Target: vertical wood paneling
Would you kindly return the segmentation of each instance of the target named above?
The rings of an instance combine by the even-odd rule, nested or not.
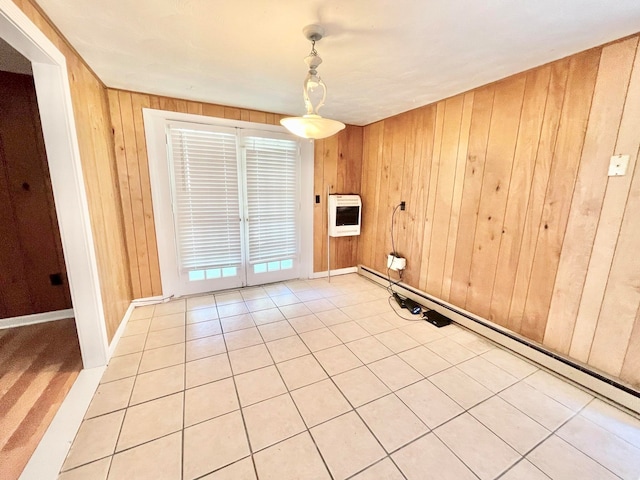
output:
[[[460,213],[462,201],[463,183],[466,166],[467,154],[474,94],[472,91],[464,95],[464,100],[456,162],[456,168],[453,191],[452,205],[449,217],[448,239],[446,249],[441,298],[446,301],[449,301],[457,240],[459,231]]]
[[[338,137],[339,142],[338,155],[337,173],[339,180],[338,184],[342,186],[343,192],[348,193],[360,194],[361,190],[361,174],[363,131],[362,127],[357,127],[349,126],[344,132],[344,134]],[[358,238],[351,236],[337,239],[337,247],[336,264],[341,268],[353,267],[357,265],[357,258]]]
[[[377,216],[375,220],[376,232],[372,250],[373,264],[378,266],[382,272],[386,272],[386,263],[382,264],[381,257],[385,257],[391,250],[390,233],[389,224],[391,213],[388,204],[388,195],[392,157],[392,150],[391,146],[393,132],[392,128],[393,122],[393,118],[382,123],[382,131],[379,140],[379,151],[381,155],[380,172],[377,180],[378,180],[375,203]]]
[[[581,161],[572,201],[573,207],[570,212],[561,256],[546,328],[547,345],[562,353],[568,353],[574,328],[597,227],[607,182],[607,175],[609,160],[614,151],[617,133],[620,123],[632,66],[637,44],[637,37],[604,48],[600,60],[600,73],[597,77]]]
[[[538,230],[542,214],[557,137],[569,68],[569,59],[552,64],[542,129],[537,150],[533,179],[527,205],[523,235],[518,260],[507,325],[510,329],[517,332],[521,330],[528,287],[538,239]]]
[[[637,318],[640,301],[640,257],[629,253],[640,250],[640,197],[636,159],[640,145],[640,68],[636,59],[638,35],[622,41],[584,52],[435,104],[365,126],[362,169],[363,201],[373,207],[364,215],[369,225],[359,240],[358,261],[384,273],[392,201],[407,200],[407,216],[401,219],[398,241],[408,258],[403,281],[547,346],[571,355],[640,388],[637,364],[640,354],[640,329]],[[631,155],[627,177],[607,178],[605,167],[613,153]],[[572,258],[582,258],[581,252],[588,252],[587,260],[574,269]],[[393,174],[403,170],[401,183]]]
[[[138,169],[142,199],[142,212],[138,212],[136,223],[143,223],[148,253],[147,257],[149,269],[150,285],[150,293],[161,291],[159,259],[157,252],[157,244],[151,194],[151,184],[148,163],[146,140],[144,133],[143,108],[151,108],[149,95],[133,95],[132,100],[133,120],[137,157],[139,161]],[[190,113],[202,112],[202,105],[190,103],[184,107]]]
[[[141,297],[149,297],[155,294],[152,289],[151,272],[148,259],[150,253],[147,242],[144,218],[144,209],[140,166],[141,162],[136,136],[136,130],[132,97],[130,92],[121,91],[118,95],[118,99],[121,115],[122,134],[124,143],[124,156],[125,164],[121,166],[127,173],[127,182],[128,190],[120,193],[128,195],[131,207],[135,252],[139,271],[140,293]]]
[[[335,193],[343,193],[341,190],[341,185],[338,185],[337,171],[338,159],[338,138],[335,136],[324,139],[321,151],[316,150],[317,157],[323,164],[323,170],[322,187],[325,194],[323,204],[325,208],[323,223],[321,230],[323,233],[320,241],[324,243],[323,254],[321,259],[322,263],[320,267],[320,271],[326,271],[328,267],[327,264],[327,248],[329,248],[330,255],[331,269],[337,269],[336,255],[339,238],[335,238],[327,239],[327,235],[328,217],[326,192]],[[329,244],[325,245],[328,240]]]
[[[314,271],[322,271],[323,259],[326,259],[326,250],[327,246],[326,237],[326,231],[321,227],[327,223],[327,191],[324,182],[324,162],[317,160],[324,150],[324,140],[316,140],[314,147],[315,151],[314,156],[316,160],[314,163],[314,195],[319,196],[320,202],[314,204],[314,244],[313,257]]]
[[[595,238],[575,327],[571,343],[570,355],[582,361],[587,362],[612,263],[634,172],[637,167],[637,155],[632,152],[638,152],[640,145],[640,136],[638,130],[640,123],[640,48],[637,48],[633,71],[630,81],[614,154],[630,154],[630,158],[627,175],[619,177],[609,177],[597,232]]]
[[[599,315],[588,363],[614,375],[618,376],[624,366],[625,353],[628,345],[636,343],[638,339],[631,340],[636,315],[640,305],[640,235],[640,169],[636,167],[634,174],[614,257],[601,309]],[[639,364],[635,364],[636,370]]]
[[[36,98],[35,88],[32,76],[0,71],[0,86],[3,94],[0,99],[0,187],[2,199],[0,211],[0,229],[2,233],[0,245],[0,318],[19,316],[71,308],[71,303],[56,213],[53,207],[53,197]],[[50,274],[60,274],[62,283],[58,285],[51,285]]]
[[[445,116],[445,101],[436,103],[433,149],[432,157],[429,162],[430,168],[429,180],[423,228],[422,250],[420,258],[422,259],[420,266],[419,288],[426,290],[429,271],[429,263],[431,252],[431,243],[434,219],[438,178],[439,174],[442,142],[442,138]]]
[[[460,95],[444,101],[444,113],[442,139],[440,147],[439,164],[437,175],[437,182],[435,183],[433,225],[431,231],[426,287],[426,291],[438,297],[442,296],[444,270],[449,237],[448,233],[453,201],[453,193],[456,175],[464,97]]]
[[[543,213],[538,231],[538,238],[527,295],[521,333],[536,341],[542,341],[553,291],[553,282],[555,278],[571,203],[571,197],[579,164],[597,71],[600,54],[600,50],[594,50],[574,56],[570,62],[567,85],[550,178],[547,189]]]
[[[503,225],[517,135],[524,93],[526,76],[520,75],[506,81],[496,90],[487,146],[486,160],[478,212],[469,280],[470,286],[467,293],[466,308],[485,318],[488,316]]]
[[[620,376],[623,379],[630,384],[640,389],[640,370],[637,365],[640,365],[640,307],[639,307],[636,315],[634,328],[631,334],[629,344],[625,355],[625,359]]]
[[[410,246],[410,241],[413,226],[405,210],[398,209],[396,217],[395,231],[396,237],[396,248],[403,256],[408,257]],[[403,158],[414,158],[415,152],[415,137],[405,134],[415,128],[415,115],[408,114],[403,116],[403,122],[399,131],[398,139],[398,143],[401,143],[402,151],[398,150],[394,151],[394,155],[400,155],[402,152]],[[396,206],[402,201],[411,204],[411,197],[412,187],[416,170],[420,168],[419,163],[403,161],[402,170],[402,176],[398,190],[398,193],[401,198],[395,197],[397,202]],[[410,195],[406,198],[401,196],[405,191]]]
[[[505,327],[508,322],[511,299],[517,269],[521,243],[530,193],[532,186],[536,159],[546,104],[551,68],[547,66],[527,73],[524,98],[514,156],[501,239],[491,300],[489,319]]]
[[[363,158],[369,159],[368,168],[362,168],[362,189],[361,194],[363,201],[361,235],[359,239],[359,255],[362,259],[361,262],[371,265],[375,265],[375,242],[377,227],[379,190],[380,186],[382,169],[381,165],[382,151],[381,146],[383,139],[383,123],[379,122],[371,125],[364,130],[363,137]]]
[[[115,158],[112,133],[109,127],[109,107],[104,86],[84,63],[75,51],[40,12],[38,8],[28,0],[16,3],[34,23],[56,46],[66,58],[77,134],[96,255],[98,272],[103,300],[103,306],[108,341],[112,338],[120,323],[132,297],[129,269],[123,227],[121,202],[115,170],[116,162]]]
[[[411,229],[408,237],[409,245],[408,255],[414,264],[422,265],[422,250],[423,236],[422,223],[424,219],[424,213],[428,200],[428,189],[430,184],[431,166],[431,160],[433,152],[436,115],[436,106],[429,106],[415,111],[416,116],[415,151],[414,156],[407,160],[418,165],[413,167],[417,174],[410,185],[411,195],[407,205],[407,209],[404,213],[411,225]],[[413,286],[419,284],[420,270],[412,267],[405,272],[405,281]]]
[[[405,166],[404,158],[405,156],[405,136],[407,120],[407,116],[399,116],[394,118],[390,125],[392,126],[390,140],[391,138],[391,155],[392,161],[389,175],[386,206],[387,211],[392,212],[399,205],[402,200],[401,195]],[[399,241],[400,236],[405,232],[402,211],[398,208],[395,220],[394,229],[394,242],[396,248],[399,252],[405,243]],[[386,240],[382,243],[387,247],[377,254],[385,260],[386,256],[392,249],[390,238],[392,217],[389,215],[385,217],[388,226],[385,230],[389,232],[388,240]]]
[[[475,91],[468,145],[467,161],[463,183],[463,191],[458,232],[449,300],[456,305],[465,306],[467,294],[469,286],[469,276],[478,211],[483,176],[486,156],[486,150],[494,98],[495,86],[492,85]]]
[[[120,104],[117,91],[109,90],[108,92],[110,107],[111,121],[116,160],[118,167],[119,190],[121,194],[122,213],[126,244],[129,262],[129,272],[132,289],[133,298],[142,298],[140,280],[140,274],[136,252],[135,238],[133,216],[130,196],[124,193],[129,191],[129,177],[127,168],[120,108]]]

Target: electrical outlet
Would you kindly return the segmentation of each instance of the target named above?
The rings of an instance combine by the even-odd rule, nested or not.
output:
[[[406,259],[402,257],[395,256],[394,254],[389,254],[387,260],[387,267],[392,270],[397,271],[406,269]]]
[[[406,203],[405,201],[401,201],[400,204],[400,208],[403,212],[406,208]]]

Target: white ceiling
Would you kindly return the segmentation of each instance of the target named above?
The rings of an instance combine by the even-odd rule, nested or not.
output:
[[[315,45],[324,62],[318,70],[328,87],[328,99],[320,114],[351,124],[364,125],[580,51],[640,31],[640,0],[225,0],[37,0],[40,5],[107,86],[131,90],[287,114],[302,115],[304,108],[301,91],[306,68],[303,62],[311,47],[300,31],[306,24],[317,23],[325,27],[326,37]]]

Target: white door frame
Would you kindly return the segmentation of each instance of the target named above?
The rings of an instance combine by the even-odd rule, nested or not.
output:
[[[168,175],[165,126],[167,121],[177,121],[246,129],[286,133],[285,128],[280,126],[183,113],[144,108],[143,113],[154,213],[157,238],[163,296],[176,295],[176,288],[167,272],[173,272],[177,267],[175,260],[175,236],[166,234],[173,226],[170,193],[166,186],[169,185]],[[300,265],[299,274],[300,278],[311,278],[313,270],[313,207],[314,197],[313,186],[314,164],[314,141],[301,140],[301,181],[302,185],[300,197]]]
[[[75,124],[65,57],[54,45],[11,0],[0,0],[0,34],[5,41],[32,62],[33,74],[60,232],[77,330],[84,368],[91,368],[105,365],[108,358],[108,346],[103,306],[88,207]]]

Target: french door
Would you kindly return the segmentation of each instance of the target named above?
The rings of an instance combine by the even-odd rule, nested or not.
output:
[[[298,140],[288,134],[171,121],[166,124],[167,178],[169,182],[175,257],[175,270],[169,273],[172,293],[176,296],[298,278],[300,265],[300,148]],[[165,285],[165,272],[163,272],[163,290]]]

